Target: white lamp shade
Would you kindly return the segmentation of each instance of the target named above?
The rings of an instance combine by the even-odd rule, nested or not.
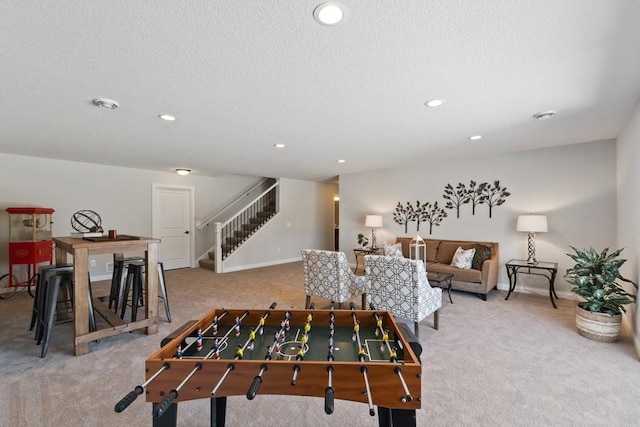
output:
[[[543,215],[520,215],[517,220],[517,231],[524,232],[548,232],[547,216]]]
[[[365,224],[366,227],[370,227],[374,228],[381,227],[383,226],[382,217],[383,216],[377,215],[366,215]]]

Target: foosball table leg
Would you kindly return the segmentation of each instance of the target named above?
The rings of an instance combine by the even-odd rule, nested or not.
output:
[[[177,419],[178,403],[172,403],[165,411],[161,416],[156,418],[152,416],[153,423],[153,427],[177,427]],[[154,403],[152,409],[152,415],[153,411],[158,404]]]
[[[219,397],[217,398],[211,398],[210,401],[210,423],[211,427],[225,427],[226,415],[226,409],[227,397]]]

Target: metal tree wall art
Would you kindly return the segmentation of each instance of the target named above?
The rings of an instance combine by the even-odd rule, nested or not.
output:
[[[488,186],[488,183],[482,183],[477,186],[477,181],[471,180],[469,186],[467,190],[467,195],[469,199],[472,204],[472,215],[475,215],[475,210],[476,206],[483,203],[483,196],[482,196],[486,186]]]
[[[428,202],[422,205],[419,201],[416,201],[415,216],[415,220],[417,223],[417,231],[419,232],[420,227],[420,223],[428,221],[428,216],[429,204]]]
[[[460,183],[454,189],[452,185],[448,184],[445,186],[443,198],[447,200],[444,207],[448,209],[456,209],[456,217],[459,218],[460,216],[460,206],[464,204],[468,204],[471,200],[468,192],[464,184]]]
[[[416,214],[414,208],[408,201],[404,207],[399,201],[393,214],[394,221],[399,224],[405,226],[405,235],[408,231],[408,223],[416,220]]]
[[[489,207],[489,218],[493,217],[492,216],[492,210],[493,206],[501,206],[506,200],[504,199],[512,194],[507,191],[506,187],[502,188],[500,185],[499,180],[495,180],[493,185],[486,184],[486,185],[481,191],[481,203],[487,204]]]
[[[443,219],[447,217],[447,213],[444,209],[439,207],[437,201],[432,205],[428,202],[423,205],[423,210],[426,215],[426,220],[430,225],[429,232],[430,236],[432,234],[433,226],[439,226]]]

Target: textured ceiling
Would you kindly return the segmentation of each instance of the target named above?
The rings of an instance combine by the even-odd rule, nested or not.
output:
[[[349,15],[337,27],[318,26],[312,12],[321,0],[87,1],[4,0],[0,13],[0,152],[165,171],[184,166],[201,175],[240,174],[324,181],[341,174],[401,166],[462,155],[514,151],[615,138],[640,99],[640,0],[343,0]],[[91,103],[98,96],[119,101],[118,110],[100,109]],[[552,120],[536,121],[531,115],[548,109],[559,112]],[[426,108],[423,103],[430,98],[447,99],[441,108]],[[176,115],[175,123],[157,119],[161,113]],[[482,141],[468,141],[473,134],[483,134]],[[276,142],[288,145],[284,150],[273,149]]]

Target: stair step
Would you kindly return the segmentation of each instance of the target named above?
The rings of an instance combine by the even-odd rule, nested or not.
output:
[[[211,259],[201,259],[198,261],[199,263],[200,268],[208,269],[214,271],[215,271],[215,260]]]

